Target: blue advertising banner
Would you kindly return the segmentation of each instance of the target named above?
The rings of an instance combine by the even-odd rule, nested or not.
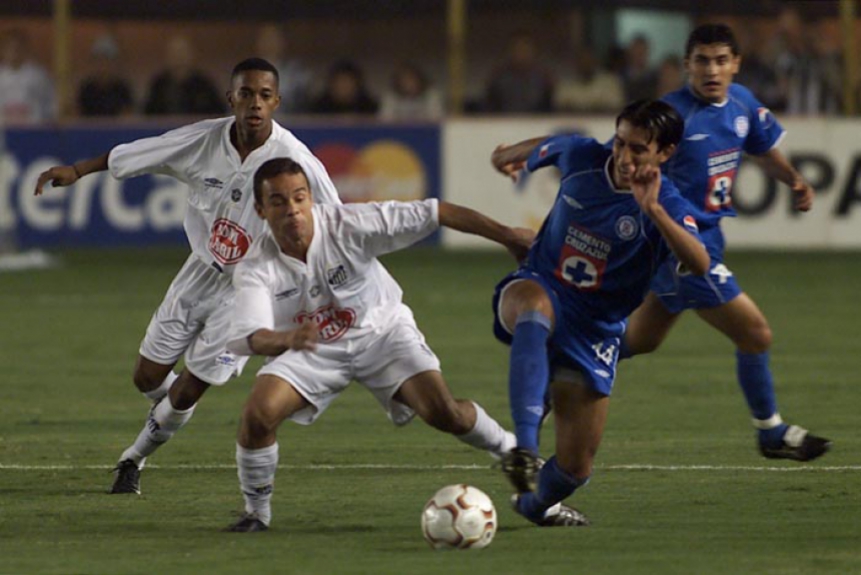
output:
[[[50,167],[100,155],[117,144],[162,133],[170,127],[118,127],[112,128],[75,127],[55,129],[9,129],[4,133],[5,146],[0,148],[0,234],[12,234],[19,247],[102,246],[181,244],[186,242],[182,226],[187,198],[186,186],[166,176],[143,176],[123,181],[115,180],[107,172],[89,175],[68,188],[47,188],[43,196],[33,196],[38,175]],[[407,126],[356,125],[352,126],[303,126],[292,130],[324,162],[344,202],[396,199],[409,200],[440,196],[440,128],[435,125]]]

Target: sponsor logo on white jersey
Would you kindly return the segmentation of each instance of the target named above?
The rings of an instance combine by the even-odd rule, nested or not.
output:
[[[214,258],[223,265],[235,264],[240,261],[248,251],[252,242],[251,236],[240,226],[234,222],[225,218],[220,218],[213,223],[208,247]]]
[[[349,328],[353,326],[356,319],[356,315],[355,311],[349,308],[336,308],[332,303],[317,309],[311,312],[301,312],[295,316],[294,320],[296,323],[303,324],[314,321],[319,328],[319,336],[321,341],[326,342],[331,342],[336,340],[343,336]]]

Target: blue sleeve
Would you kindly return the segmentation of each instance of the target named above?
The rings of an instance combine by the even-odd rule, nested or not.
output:
[[[568,135],[552,136],[545,140],[535,148],[527,161],[527,170],[532,172],[538,169],[553,165],[557,167],[564,173],[567,167],[570,147],[575,140],[579,138]]]
[[[677,223],[703,243],[695,216],[696,211],[693,205],[681,195],[675,186],[670,180],[665,177],[662,180],[662,184],[659,201],[670,216]]]
[[[774,147],[785,131],[770,110],[757,100],[755,96],[747,89],[739,85],[733,85],[734,91],[739,100],[748,109],[749,132],[743,143],[744,152],[754,155],[764,154]]]

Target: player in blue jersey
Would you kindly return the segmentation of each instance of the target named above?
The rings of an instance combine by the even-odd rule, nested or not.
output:
[[[758,447],[765,457],[808,461],[825,454],[831,441],[812,435],[801,427],[784,423],[779,415],[769,363],[769,353],[772,337],[768,322],[754,301],[741,290],[732,273],[723,263],[724,239],[719,224],[721,218],[736,216],[731,199],[731,191],[743,152],[754,156],[767,174],[787,184],[792,190],[796,210],[807,211],[812,207],[813,190],[776,147],[785,132],[772,114],[743,86],[731,83],[740,66],[738,46],[730,28],[722,24],[707,24],[694,29],[687,42],[685,63],[689,77],[689,85],[662,98],[677,109],[685,121],[684,137],[677,151],[665,166],[665,172],[696,209],[696,218],[711,259],[710,272],[702,278],[677,274],[670,260],[659,272],[643,305],[631,316],[622,351],[622,357],[651,352],[659,346],[684,310],[693,308],[701,318],[731,339],[737,348],[737,376],[758,432]]]
[[[530,171],[552,165],[561,169],[561,184],[557,199],[539,232],[524,264],[498,284],[494,299],[496,338],[511,345],[509,391],[518,447],[503,458],[503,469],[518,491],[514,500],[516,511],[538,525],[564,526],[589,524],[581,513],[560,503],[588,481],[604,427],[626,317],[641,303],[656,269],[672,253],[685,272],[702,275],[708,271],[709,256],[699,238],[691,204],[684,200],[669,179],[661,176],[659,166],[670,158],[681,138],[684,123],[674,108],[660,101],[646,100],[632,103],[619,114],[612,145],[575,135],[530,140],[495,150],[491,161],[505,174],[524,166]],[[548,387],[555,412],[556,454],[537,472],[538,433]]]

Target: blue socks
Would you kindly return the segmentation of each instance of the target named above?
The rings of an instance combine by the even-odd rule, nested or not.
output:
[[[544,412],[544,399],[549,380],[549,362],[547,346],[551,323],[547,316],[537,311],[530,311],[522,314],[517,318],[511,346],[509,376],[509,398],[512,417],[515,424],[515,432],[518,447],[538,453],[539,426]]]
[[[518,502],[518,511],[533,522],[540,522],[543,518],[545,512],[552,506],[570,496],[578,488],[587,484],[589,480],[588,477],[580,479],[573,476],[559,468],[555,455],[547,461],[539,473],[537,489],[534,493],[530,492],[520,495]]]
[[[782,441],[783,436],[788,426],[779,417],[771,372],[769,368],[769,356],[767,352],[759,354],[746,354],[737,351],[737,378],[754,419],[754,423],[759,429],[759,439],[762,444],[772,447],[778,447]]]

